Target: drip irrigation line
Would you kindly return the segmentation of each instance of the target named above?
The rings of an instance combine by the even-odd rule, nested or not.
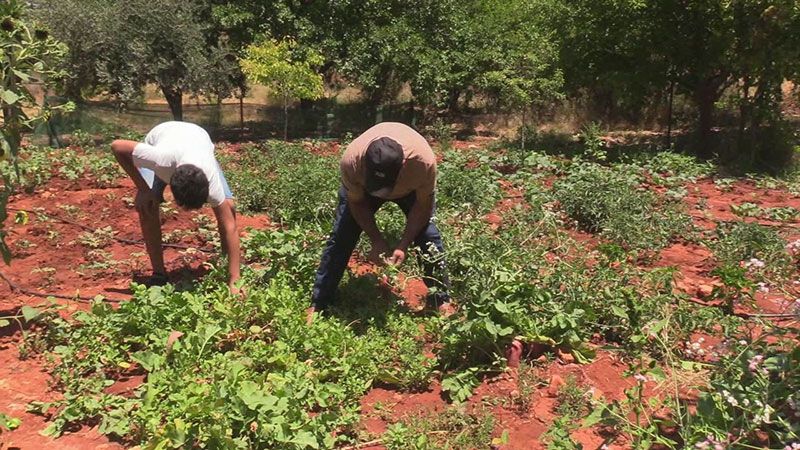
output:
[[[374,439],[376,440],[368,441],[340,448],[339,450],[356,450],[360,449],[379,445],[384,444],[385,440],[383,439]],[[450,433],[449,431],[443,430],[436,430],[432,431],[423,433],[425,435],[441,435]]]
[[[86,231],[92,232],[96,232],[97,229],[67,218],[53,214],[49,212],[41,213],[42,215],[58,221],[78,227]],[[193,249],[206,253],[212,253],[216,250],[209,248],[199,248],[187,245],[166,243],[162,243],[162,247],[186,250]],[[133,245],[143,245],[145,241],[141,240],[127,239],[114,235],[113,239],[124,244]],[[26,210],[12,207],[8,207],[8,211],[16,211],[29,212]]]
[[[793,319],[798,318],[798,314],[784,313],[755,313],[735,312],[731,314],[744,319],[753,318],[766,318],[782,320],[783,319]],[[695,298],[688,298],[687,301],[702,306],[706,307],[723,308],[724,305],[718,304],[707,303]]]
[[[94,301],[94,298],[77,295],[70,296],[61,294],[43,293],[25,288],[20,286],[9,278],[0,270],[0,276],[8,285],[12,292],[43,298],[55,298],[64,300],[75,301],[82,303],[90,303]],[[123,299],[110,298],[103,296],[104,300],[108,302],[117,303],[127,301]]]

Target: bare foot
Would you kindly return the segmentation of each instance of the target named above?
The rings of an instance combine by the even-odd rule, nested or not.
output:
[[[314,319],[314,315],[316,311],[315,307],[311,307],[307,308],[306,313],[306,324],[310,326],[313,323]]]

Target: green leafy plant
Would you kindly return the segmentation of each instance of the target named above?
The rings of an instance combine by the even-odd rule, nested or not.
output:
[[[66,52],[65,46],[48,36],[47,32],[37,29],[27,16],[26,4],[18,0],[9,0],[0,5],[0,20],[3,25],[0,29],[0,108],[3,116],[0,132],[0,155],[11,160],[14,165],[17,183],[20,177],[16,160],[22,140],[23,132],[30,129],[37,123],[46,119],[53,109],[39,104],[30,89],[31,84],[38,83],[49,86],[64,74],[56,69],[58,62]],[[0,194],[0,224],[5,222],[7,216],[6,207],[7,200],[12,188],[11,178],[5,176],[3,190]],[[7,265],[11,258],[11,253],[5,241],[6,233],[4,227],[0,225],[0,253]],[[68,109],[73,105],[69,104],[61,108]]]
[[[714,251],[715,258],[720,266],[738,266],[750,263],[758,267],[762,273],[780,276],[785,276],[791,269],[791,258],[786,249],[786,241],[772,228],[755,223],[737,222],[733,223],[720,224],[717,230],[717,239],[709,244]]]
[[[685,234],[689,227],[690,222],[677,203],[661,199],[655,194],[642,188],[636,175],[588,163],[576,165],[565,177],[554,184],[554,194],[567,214],[586,230],[600,233],[612,241],[633,249],[656,250],[665,246],[674,239]]]
[[[493,439],[492,435],[495,425],[495,420],[488,411],[479,411],[468,413],[457,407],[451,407],[442,413],[429,416],[412,417],[403,421],[390,425],[383,440],[388,450],[414,449],[419,450],[450,450],[472,448],[487,448],[491,446],[503,444],[508,438]]]
[[[264,39],[260,42],[253,44],[245,49],[244,56],[240,62],[242,70],[249,80],[256,83],[268,86],[276,91],[282,97],[284,116],[284,140],[288,140],[288,106],[290,98],[296,98],[312,100],[322,97],[323,93],[323,83],[322,76],[315,71],[324,61],[322,55],[313,50],[300,47],[295,41],[289,40],[279,41],[272,39]]]
[[[11,431],[17,428],[21,425],[22,421],[18,418],[7,415],[3,413],[0,413],[0,435],[4,430]]]

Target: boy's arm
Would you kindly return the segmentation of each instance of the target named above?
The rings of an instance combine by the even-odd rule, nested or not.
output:
[[[125,140],[116,140],[111,143],[112,152],[119,163],[131,179],[137,188],[137,194],[135,200],[135,206],[137,211],[141,214],[148,216],[154,214],[153,211],[157,212],[160,201],[134,165],[133,154],[134,149],[139,143],[135,141]]]
[[[139,143],[135,141],[125,140],[116,140],[111,143],[112,152],[119,163],[134,183],[139,190],[150,190],[150,188],[139,171],[135,167],[133,159],[133,152],[135,148]]]
[[[236,294],[240,294],[240,289],[236,287],[236,283],[240,278],[240,266],[241,262],[240,247],[240,241],[237,228],[235,209],[232,199],[226,199],[223,203],[213,209],[217,220],[223,251],[227,253],[229,265],[229,287],[232,293]]]

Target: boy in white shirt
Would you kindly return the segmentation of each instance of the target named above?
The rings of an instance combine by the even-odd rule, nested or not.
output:
[[[151,130],[142,142],[116,139],[111,146],[115,157],[137,187],[135,206],[138,213],[147,251],[152,265],[153,273],[149,285],[163,285],[168,281],[164,264],[161,240],[161,225],[159,204],[164,201],[163,192],[168,184],[178,206],[187,210],[199,209],[206,203],[210,204],[217,220],[223,250],[229,256],[229,287],[236,295],[240,292],[236,284],[240,277],[240,243],[237,230],[235,209],[232,194],[214,154],[214,145],[206,131],[195,124],[174,121],[160,124]]]

